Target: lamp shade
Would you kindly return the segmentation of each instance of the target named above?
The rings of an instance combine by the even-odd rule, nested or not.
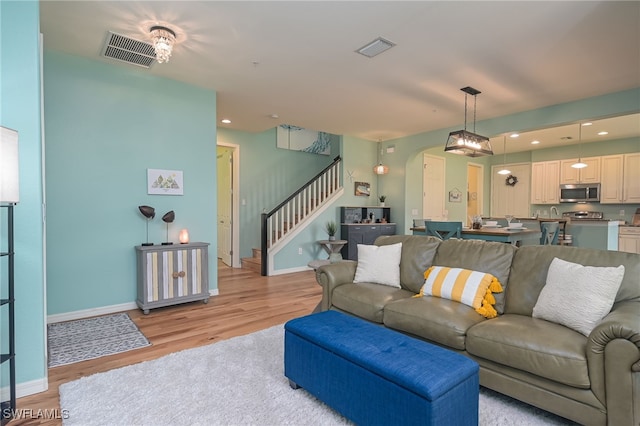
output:
[[[18,135],[17,131],[4,127],[0,127],[0,202],[11,203],[15,203],[19,202],[19,167],[18,144]]]
[[[493,155],[493,152],[489,138],[464,130],[459,130],[450,133],[444,151],[473,157],[488,155]]]
[[[182,229],[179,234],[179,240],[181,244],[184,244],[189,243],[189,233],[187,229]]]

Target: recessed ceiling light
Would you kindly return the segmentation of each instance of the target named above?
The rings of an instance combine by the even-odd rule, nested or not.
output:
[[[609,132],[605,131],[600,131],[602,132],[598,132],[597,135],[601,136],[608,135]]]
[[[540,144],[540,141],[536,140],[532,140],[534,141],[531,141],[531,144],[537,145],[535,144]]]
[[[227,119],[222,119],[221,122],[225,124],[230,124],[231,122],[231,120]]]
[[[509,136],[512,138],[518,138],[520,135],[517,133],[513,133]]]

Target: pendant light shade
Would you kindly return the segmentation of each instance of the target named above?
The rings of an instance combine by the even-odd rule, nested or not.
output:
[[[497,172],[498,174],[503,175],[507,175],[511,174],[511,171],[506,168],[506,136],[504,136],[503,147],[503,168]]]
[[[382,150],[381,143],[379,140],[378,145],[379,151],[379,159],[378,157],[379,162],[378,165],[374,166],[373,169],[374,173],[378,175],[383,175],[388,173],[389,171],[389,167],[383,164],[381,159],[382,155]]]
[[[450,132],[444,151],[446,152],[473,157],[488,155],[493,155],[491,144],[489,138],[475,133],[476,113],[476,105],[477,95],[482,92],[468,86],[461,89],[465,94],[465,106],[464,129],[452,132]],[[474,109],[473,132],[467,131],[467,96],[471,94],[474,98]]]
[[[586,168],[587,164],[583,162],[582,163],[581,156],[582,149],[581,136],[581,132],[582,124],[579,124],[579,157],[578,162],[575,163],[571,165],[572,168],[579,169]]]

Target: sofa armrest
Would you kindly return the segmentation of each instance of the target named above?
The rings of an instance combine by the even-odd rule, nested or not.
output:
[[[616,304],[611,312],[601,320],[599,324],[594,328],[589,337],[588,346],[588,354],[596,354],[600,355],[604,354],[605,348],[608,343],[615,339],[622,339],[627,340],[635,345],[640,350],[640,302],[632,301],[627,301]],[[632,371],[636,372],[640,372],[640,352],[639,357],[632,366]]]
[[[618,410],[612,409],[622,404],[629,408],[633,404],[634,384],[640,377],[640,301],[624,301],[616,304],[611,312],[601,320],[591,333],[587,342],[587,359],[592,391],[601,402],[607,406],[607,411],[612,415]],[[621,424],[637,424],[627,422],[631,419],[620,419]],[[629,410],[623,409],[620,415],[629,414]]]
[[[327,311],[331,306],[331,296],[335,288],[343,284],[352,283],[355,276],[357,266],[357,262],[348,260],[346,260],[319,267],[316,272],[316,280],[323,288],[323,294],[320,306],[320,311]]]

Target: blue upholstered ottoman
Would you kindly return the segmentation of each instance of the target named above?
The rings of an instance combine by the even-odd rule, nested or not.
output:
[[[365,425],[478,425],[478,397],[479,391],[478,364],[465,356],[345,314],[333,311],[326,311],[291,320],[285,324],[285,374],[293,388],[301,387],[355,423]]]

